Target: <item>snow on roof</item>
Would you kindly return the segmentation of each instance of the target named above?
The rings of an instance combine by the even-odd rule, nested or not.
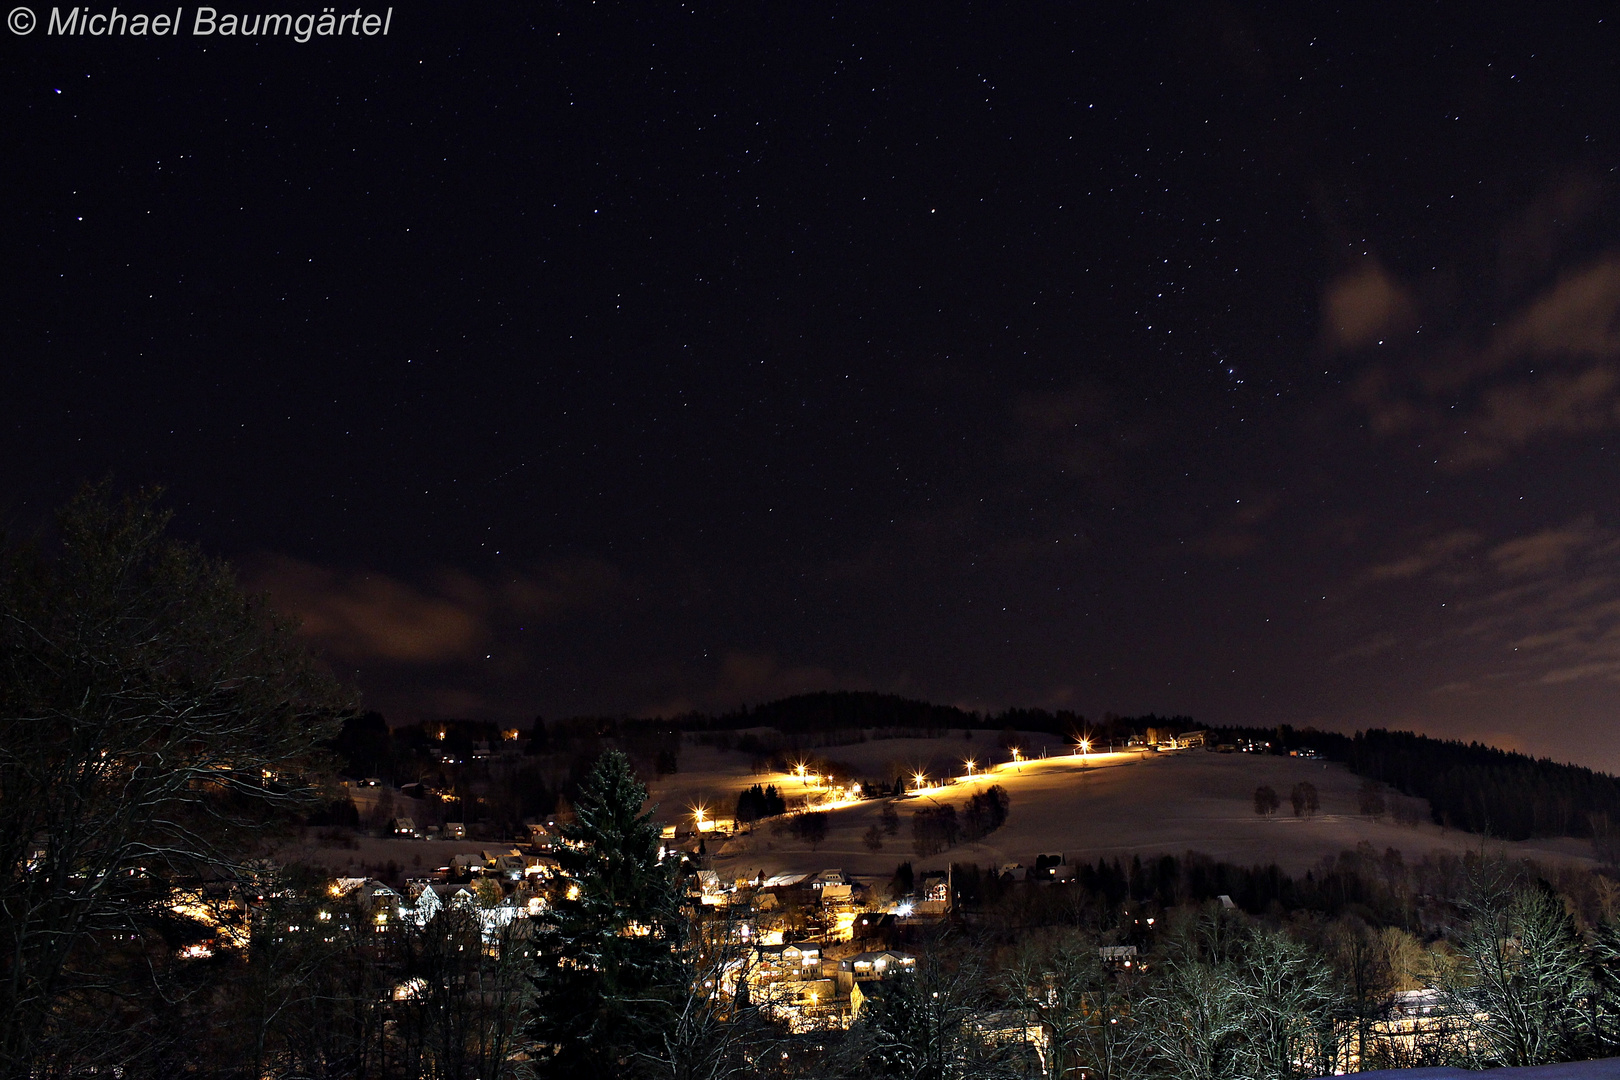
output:
[[[802,874],[778,874],[771,877],[764,882],[761,888],[778,888],[795,886],[803,881],[810,875]]]

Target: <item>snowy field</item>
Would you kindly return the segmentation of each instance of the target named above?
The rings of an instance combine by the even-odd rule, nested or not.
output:
[[[1428,824],[1410,825],[1367,819],[1356,812],[1360,779],[1341,766],[1319,760],[1198,751],[1067,756],[1000,765],[978,780],[941,785],[896,801],[902,829],[876,852],[868,851],[861,837],[879,818],[882,800],[868,801],[829,811],[829,834],[817,849],[763,825],[722,845],[714,867],[725,876],[813,871],[836,866],[861,875],[888,875],[900,860],[912,859],[919,869],[954,862],[1031,864],[1037,852],[1064,852],[1070,861],[1196,851],[1239,864],[1277,863],[1295,874],[1364,840],[1379,850],[1397,848],[1410,860],[1437,848],[1458,852],[1481,847],[1482,837]],[[693,806],[705,806],[711,816],[730,817],[739,791],[755,783],[775,784],[789,799],[812,788],[791,773],[753,774],[749,755],[692,746],[683,749],[680,772],[653,785],[660,820],[690,823]],[[961,806],[973,792],[992,782],[1003,785],[1012,799],[1007,825],[978,843],[964,844],[929,859],[914,858],[909,818],[914,809],[941,801]],[[825,749],[824,754],[878,777],[890,761],[922,766],[936,782],[947,764],[961,777],[964,757],[1006,756],[995,750],[993,732],[977,732],[973,741],[954,738],[885,740]],[[1588,842],[1566,839],[1488,843],[1505,855],[1551,861],[1591,861]],[[1310,781],[1320,793],[1321,810],[1312,818],[1294,818],[1287,797],[1298,781]],[[1259,784],[1270,784],[1283,800],[1277,815],[1264,819],[1253,812],[1252,794]],[[1039,754],[1040,744],[1030,735],[1028,753]]]

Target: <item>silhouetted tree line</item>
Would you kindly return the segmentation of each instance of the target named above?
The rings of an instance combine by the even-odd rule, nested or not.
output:
[[[745,728],[770,728],[788,737],[871,729],[941,732],[953,730],[999,728],[1044,732],[1066,737],[1084,735],[1103,741],[1120,740],[1154,726],[1178,731],[1191,730],[1195,725],[1191,717],[1150,715],[1126,718],[1108,712],[1094,719],[1073,711],[1015,708],[996,713],[982,713],[874,692],[828,691],[802,694],[717,715],[686,714],[667,721],[684,730],[696,732],[725,732]],[[744,746],[747,735],[738,736],[737,748],[746,749],[760,745],[757,740]]]
[[[1011,800],[1005,789],[998,783],[970,797],[963,806],[963,838],[971,843],[998,829],[1006,822]]]
[[[739,793],[735,811],[735,819],[740,822],[752,822],[765,818],[784,814],[787,808],[785,799],[780,795],[774,785],[763,787],[758,783]]]
[[[913,851],[920,856],[926,857],[948,849],[961,842],[974,842],[1005,824],[1010,806],[1010,796],[999,783],[975,794],[965,802],[960,818],[955,806],[948,803],[921,808],[914,812],[912,820]]]
[[[951,803],[937,806],[921,808],[914,812],[912,819],[913,850],[920,856],[927,857],[956,845],[960,839],[961,829],[955,807]]]
[[[1285,911],[1335,916],[1352,910],[1375,924],[1415,928],[1423,923],[1418,897],[1458,893],[1472,863],[1468,860],[1435,852],[1410,865],[1399,851],[1389,848],[1380,854],[1366,844],[1320,863],[1301,875],[1290,875],[1274,864],[1245,866],[1217,860],[1198,852],[1126,860],[1104,859],[1076,865],[1073,881],[1061,887],[1033,886],[995,868],[955,863],[951,877],[957,902],[987,925],[1028,919],[1038,924],[1062,918],[1042,905],[1057,905],[1092,912],[1097,922],[1114,927],[1126,909],[1162,910],[1229,897],[1237,908],[1256,915]]]
[[[1435,823],[1515,841],[1540,836],[1592,836],[1594,819],[1620,820],[1620,779],[1591,769],[1495,748],[1476,742],[1435,739],[1410,732],[1373,729],[1350,735],[1282,727],[1275,729],[1221,729],[1222,740],[1245,739],[1271,742],[1274,753],[1309,747],[1328,759],[1343,763],[1359,775],[1385,784],[1406,795],[1428,800]]]

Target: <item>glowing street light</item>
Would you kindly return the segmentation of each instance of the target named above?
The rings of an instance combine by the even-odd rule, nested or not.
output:
[[[925,774],[921,772],[917,772],[914,777],[915,785],[918,790],[922,790],[926,783],[927,778]]]
[[[976,765],[973,760],[966,760],[964,763],[966,767],[968,777],[972,777]]]
[[[1010,750],[1014,762],[1017,763],[1022,761],[1022,751],[1017,747],[1011,747]]]
[[[1079,750],[1082,755],[1090,753],[1091,745],[1090,740],[1082,738],[1079,743]]]

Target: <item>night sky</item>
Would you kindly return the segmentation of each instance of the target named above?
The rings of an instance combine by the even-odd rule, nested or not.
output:
[[[178,534],[234,561],[390,719],[712,711],[810,689],[875,689],[959,705],[1189,714],[1206,723],[1411,727],[1620,770],[1620,23],[1597,6],[1353,5],[1337,13],[1307,5],[576,5],[396,6],[387,39],[51,38],[1,32],[0,509],[12,534],[30,531],[86,479],[165,484]]]

